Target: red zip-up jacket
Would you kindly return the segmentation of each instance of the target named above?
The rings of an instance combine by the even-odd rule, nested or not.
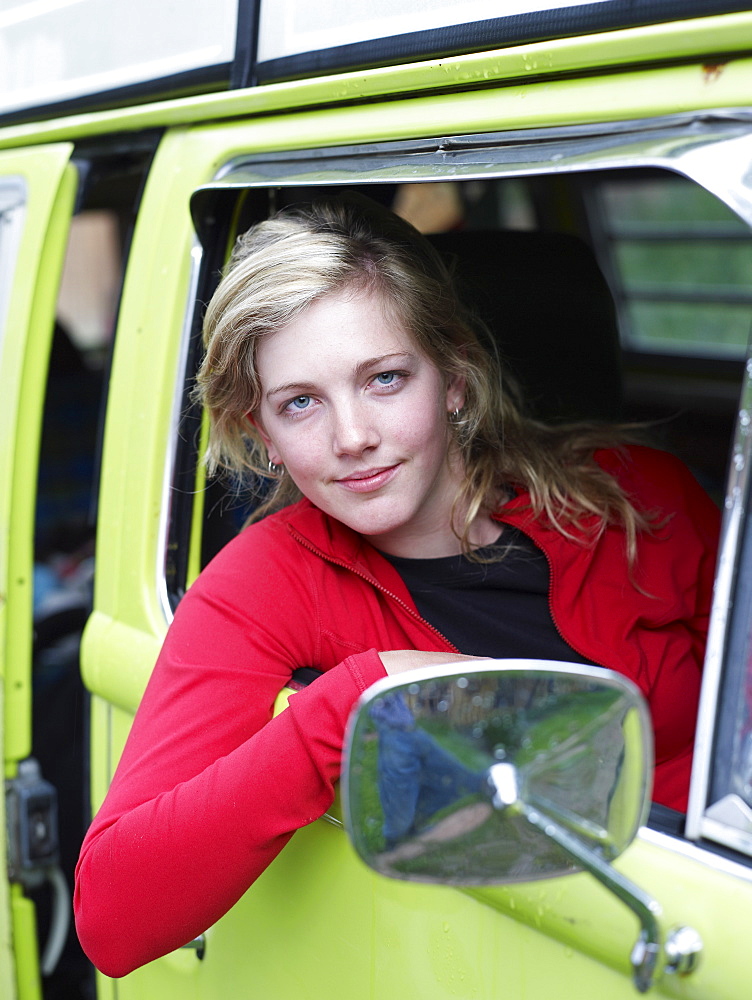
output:
[[[300,827],[321,816],[333,802],[346,720],[360,693],[385,674],[377,651],[414,648],[429,651],[454,651],[452,644],[420,617],[396,569],[363,539],[304,500],[244,530],[211,562],[181,602],[140,707],[109,792],[84,841],[76,877],[75,910],[80,942],[96,966],[107,975],[119,977],[193,939],[228,911]],[[525,493],[505,504],[497,519],[523,529],[546,554],[550,569],[550,605],[555,624],[567,642],[587,658],[629,676],[644,691],[650,705],[655,733],[655,800],[675,808],[685,808],[701,669],[714,572],[719,513],[682,464],[669,456],[643,447],[628,452],[602,451],[596,457],[644,510],[655,512],[666,523],[639,537],[637,564],[629,574],[622,529],[609,526],[593,544],[579,544],[532,516]],[[272,719],[275,698],[298,666],[317,667],[324,675],[291,698],[288,709]]]

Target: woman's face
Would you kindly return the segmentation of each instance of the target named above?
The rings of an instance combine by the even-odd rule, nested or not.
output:
[[[389,318],[378,295],[344,291],[323,297],[280,331],[259,340],[256,357],[263,397],[254,417],[274,463],[283,465],[303,494],[319,508],[370,539],[375,546],[393,555],[431,557],[460,551],[450,523],[452,505],[461,476],[460,460],[450,448],[449,413],[463,406],[464,386],[460,379],[448,384],[434,364],[417,348],[408,332]]]

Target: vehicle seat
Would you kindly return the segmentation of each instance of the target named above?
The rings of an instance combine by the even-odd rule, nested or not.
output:
[[[503,359],[520,382],[530,415],[551,422],[591,419],[616,422],[624,417],[618,327],[612,294],[590,248],[583,240],[569,234],[520,231],[456,231],[430,235],[431,242],[454,266],[462,299],[483,319],[497,341]]]

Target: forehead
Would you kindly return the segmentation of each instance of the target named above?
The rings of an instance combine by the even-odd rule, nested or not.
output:
[[[330,294],[315,301],[283,328],[260,339],[257,349],[257,369],[263,385],[270,380],[277,381],[281,375],[292,378],[300,375],[310,378],[313,371],[356,366],[364,360],[390,354],[407,353],[423,357],[410,333],[401,321],[397,319],[385,299],[377,293],[347,290]]]

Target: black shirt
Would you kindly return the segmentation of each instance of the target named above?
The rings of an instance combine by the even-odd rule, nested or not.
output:
[[[549,603],[549,568],[544,553],[521,531],[505,525],[501,538],[493,545],[476,551],[482,557],[503,551],[503,558],[497,562],[479,563],[462,555],[425,559],[403,558],[382,553],[397,570],[405,583],[421,616],[438,630],[461,652],[471,655],[511,658],[520,657],[592,663],[572,649],[559,633],[553,621]]]

